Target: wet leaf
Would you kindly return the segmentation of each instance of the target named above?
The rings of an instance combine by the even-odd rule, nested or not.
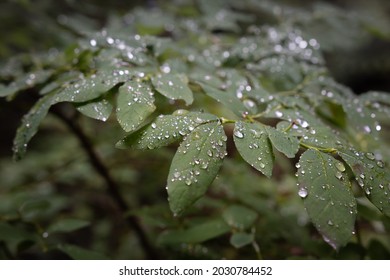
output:
[[[238,151],[245,161],[249,163],[253,167],[261,172],[268,177],[271,177],[274,161],[274,156],[271,144],[268,137],[267,132],[264,126],[260,124],[255,123],[237,122],[234,129],[234,141]]]
[[[83,114],[91,118],[103,121],[107,120],[111,114],[113,109],[113,105],[106,99],[102,99],[102,100],[94,102],[90,102],[86,104],[80,105],[77,106],[77,110]]]
[[[26,152],[27,145],[31,139],[37,132],[40,124],[46,116],[49,110],[53,103],[53,94],[49,94],[39,99],[26,115],[22,118],[22,123],[17,130],[13,145],[14,159],[18,160],[22,158]]]
[[[197,83],[202,87],[202,88],[206,94],[222,104],[228,108],[238,116],[242,116],[243,113],[247,111],[247,109],[244,105],[240,99],[231,92],[227,91],[223,91],[204,83],[200,82]]]
[[[160,74],[152,78],[152,83],[156,90],[166,97],[174,100],[181,99],[185,101],[187,106],[193,103],[193,95],[191,90],[188,86],[188,79],[185,75],[181,74]]]
[[[299,142],[298,138],[290,135],[285,132],[283,132],[268,126],[266,126],[266,130],[268,134],[270,140],[272,144],[276,149],[284,154],[289,158],[294,158],[299,149]]]
[[[357,210],[356,201],[351,190],[351,184],[345,172],[345,167],[342,168],[341,162],[329,155],[315,150],[309,149],[303,153],[299,161],[298,176],[299,190],[298,194],[303,198],[304,205],[312,221],[316,228],[322,235],[325,241],[336,250],[345,245],[351,238],[353,234]]]
[[[57,102],[80,102],[78,103],[89,101],[98,98],[120,83],[130,80],[133,74],[126,69],[103,69],[88,77],[84,77],[64,88],[56,97],[55,101]]]
[[[138,131],[126,137],[117,143],[117,148],[153,149],[163,147],[175,142],[190,133],[198,126],[211,121],[216,121],[219,119],[215,116],[210,114],[190,112],[187,111],[183,113],[181,112],[170,115],[161,115],[152,122]]]
[[[144,122],[146,118],[154,112],[156,108],[154,104],[154,92],[148,84],[136,81],[132,81],[128,82],[119,88],[119,94],[117,100],[117,106],[116,113],[117,119],[122,128],[127,132],[133,131],[137,129]]]
[[[167,188],[169,199],[170,208],[174,214],[180,214],[190,206],[197,200],[204,195],[208,187],[216,177],[221,166],[226,153],[226,137],[222,125],[218,122],[214,122],[201,125],[194,129],[191,133],[186,136],[180,145],[172,161],[168,177]]]
[[[344,149],[339,151],[339,154],[345,161],[349,165],[355,176],[355,179],[357,183],[364,191],[369,200],[381,211],[386,215],[390,217],[390,173],[388,168],[383,161],[376,160],[374,153],[364,153],[352,150],[348,150]]]
[[[244,230],[252,226],[253,224],[256,220],[258,216],[256,212],[253,210],[247,207],[239,205],[232,205],[227,208],[226,208],[222,214],[223,217],[226,223],[230,226],[235,229],[242,230]]]

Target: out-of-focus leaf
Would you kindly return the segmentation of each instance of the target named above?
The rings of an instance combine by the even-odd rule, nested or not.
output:
[[[83,220],[69,218],[67,219],[62,219],[56,222],[51,224],[47,230],[48,233],[60,232],[65,233],[75,231],[79,229],[83,228],[89,225],[91,223],[90,222]]]
[[[254,240],[254,235],[249,233],[243,232],[236,232],[232,234],[230,238],[230,244],[236,248],[241,248],[252,243]]]
[[[244,206],[238,205],[232,205],[225,209],[222,215],[226,223],[233,228],[241,230],[244,230],[252,226],[253,224],[256,220],[258,216],[256,212],[253,210]]]

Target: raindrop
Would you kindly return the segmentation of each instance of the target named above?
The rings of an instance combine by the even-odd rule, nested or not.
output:
[[[366,157],[371,160],[374,160],[375,159],[375,155],[372,153],[368,152],[367,154],[366,152]]]
[[[174,175],[173,173],[174,178],[179,178],[180,176],[180,172],[176,171],[178,172],[174,172]]]
[[[152,123],[151,126],[154,130],[157,126],[156,123]]]
[[[296,163],[295,166],[296,168],[300,168],[302,166],[298,163]]]
[[[370,133],[371,132],[371,128],[368,126],[364,126],[363,128],[366,133]]]
[[[189,178],[188,177],[185,181],[185,184],[188,186],[190,186],[192,183],[191,179]]]
[[[382,161],[377,161],[377,166],[381,168],[385,167],[384,166],[384,162]]]
[[[263,168],[261,169],[265,168],[265,164],[264,163],[260,163],[260,168]]]
[[[213,152],[210,150],[208,150],[207,153],[208,156],[211,157],[213,156]]]
[[[276,111],[275,113],[276,117],[280,118],[283,117],[283,113],[279,111]]]
[[[341,162],[337,162],[335,165],[337,169],[341,172],[344,172],[346,169],[343,163]]]
[[[329,226],[333,226],[334,225],[332,221],[330,220],[328,220],[328,224]]]
[[[342,173],[339,171],[338,170],[335,174],[335,177],[338,179],[342,179]]]
[[[90,41],[90,45],[93,47],[94,47],[98,44],[97,43],[95,39],[91,39]]]
[[[369,195],[371,194],[371,192],[369,188],[366,188],[365,191],[366,194]]]
[[[237,138],[241,138],[240,139],[244,137],[243,133],[237,130],[236,131],[235,129],[234,134]]]
[[[302,198],[306,198],[308,194],[308,192],[306,188],[302,187],[301,187],[298,192],[298,195]]]

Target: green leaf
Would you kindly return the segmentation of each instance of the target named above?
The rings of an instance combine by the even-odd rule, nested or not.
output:
[[[236,248],[241,248],[252,243],[254,240],[254,235],[249,233],[243,232],[236,232],[232,234],[230,238],[230,244]]]
[[[0,222],[0,241],[3,241],[7,243],[13,243],[11,242],[19,243],[26,240],[33,240],[35,239],[34,235],[30,232],[26,231],[25,229],[10,225],[9,224],[4,222]]]
[[[381,211],[386,215],[390,217],[390,172],[387,166],[381,161],[375,159],[375,155],[372,153],[364,153],[351,150],[340,150],[338,153],[350,167],[356,177],[355,178],[358,184],[364,191],[369,200]]]
[[[177,110],[173,115],[161,115],[152,122],[138,131],[129,135],[117,143],[118,148],[152,149],[163,147],[175,142],[188,134],[200,125],[212,121],[216,121],[219,119],[215,116],[210,114],[190,112],[181,110]]]
[[[181,99],[185,101],[187,106],[193,103],[193,94],[191,90],[188,86],[188,77],[183,74],[159,74],[156,76],[152,77],[152,83],[156,90],[166,97],[174,100]]]
[[[67,244],[60,244],[59,246],[58,244],[58,249],[63,252],[70,256],[72,259],[77,260],[105,260],[109,259],[108,257],[103,254],[100,253],[95,251],[85,249],[75,245]]]
[[[48,233],[61,232],[66,233],[78,230],[87,226],[91,223],[89,222],[84,220],[74,219],[69,218],[67,219],[63,219],[51,224],[47,230]]]
[[[302,198],[307,211],[312,221],[317,229],[322,235],[325,241],[335,249],[345,245],[350,240],[354,233],[354,226],[357,210],[357,205],[351,189],[351,184],[345,172],[345,166],[339,161],[327,154],[315,150],[309,149],[303,153],[299,161],[298,176],[299,190],[298,194]]]
[[[167,244],[190,243],[200,243],[214,238],[227,233],[231,230],[229,226],[221,219],[213,219],[183,230],[172,230],[163,232],[158,238],[158,243],[163,245]]]
[[[260,124],[255,123],[237,122],[234,129],[234,141],[238,151],[245,161],[249,163],[253,167],[261,172],[268,177],[271,177],[272,173],[273,165],[274,161],[274,157],[271,144],[264,126]]]
[[[89,101],[98,98],[120,83],[126,82],[126,81],[131,79],[134,74],[127,69],[104,69],[88,77],[84,77],[80,79],[74,83],[69,85],[65,88],[57,95],[55,99],[56,103],[63,102],[77,102],[79,103]]]
[[[247,111],[247,109],[244,105],[242,101],[232,92],[227,91],[223,91],[209,85],[201,82],[197,82],[202,88],[206,94],[227,107],[228,108],[238,116],[242,116],[243,113]]]
[[[119,88],[119,94],[117,100],[117,107],[116,111],[117,119],[122,128],[127,132],[133,131],[137,129],[145,120],[149,116],[155,111],[156,107],[154,104],[154,93],[152,89],[148,84],[140,82],[134,81],[130,81],[125,84]]]
[[[276,149],[284,154],[289,158],[294,158],[299,149],[299,142],[298,138],[287,134],[286,132],[283,132],[268,126],[266,126],[266,130],[268,134],[270,140],[272,144]]]
[[[53,94],[48,94],[38,100],[35,104],[30,110],[23,118],[22,123],[17,130],[13,145],[14,159],[17,160],[21,159],[24,155],[26,153],[27,145],[31,139],[36,133],[40,124],[47,114],[49,110],[53,103]]]
[[[106,99],[102,99],[102,100],[94,102],[90,102],[86,104],[78,105],[77,106],[77,110],[83,114],[91,118],[103,121],[107,120],[111,114],[113,109],[113,105]]]
[[[53,71],[51,70],[39,70],[37,71],[28,73],[19,77],[14,81],[8,85],[6,86],[0,84],[0,97],[4,97],[12,95],[18,92],[19,91],[34,87],[35,86],[44,82],[52,75]]]
[[[170,207],[174,214],[180,214],[190,206],[203,195],[216,176],[222,164],[223,159],[226,154],[226,143],[227,138],[224,132],[222,125],[218,122],[213,122],[200,125],[187,135],[179,147],[172,161],[169,173],[167,185]]]
[[[230,226],[235,229],[244,230],[252,226],[253,224],[256,220],[258,216],[256,212],[253,210],[244,206],[238,205],[232,205],[227,208],[224,211],[222,215],[226,223]]]

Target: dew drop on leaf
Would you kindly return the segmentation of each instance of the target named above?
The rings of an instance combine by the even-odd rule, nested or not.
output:
[[[368,152],[367,154],[366,152],[366,157],[371,160],[374,160],[375,159],[375,155],[372,153]]]
[[[346,169],[343,163],[341,162],[337,162],[335,165],[337,169],[341,172],[344,172]]]
[[[241,132],[237,130],[235,130],[234,133],[234,135],[238,138],[242,139],[244,136],[245,135]]]
[[[301,187],[298,192],[298,195],[302,198],[306,198],[308,194],[308,192],[306,188],[302,187]]]

